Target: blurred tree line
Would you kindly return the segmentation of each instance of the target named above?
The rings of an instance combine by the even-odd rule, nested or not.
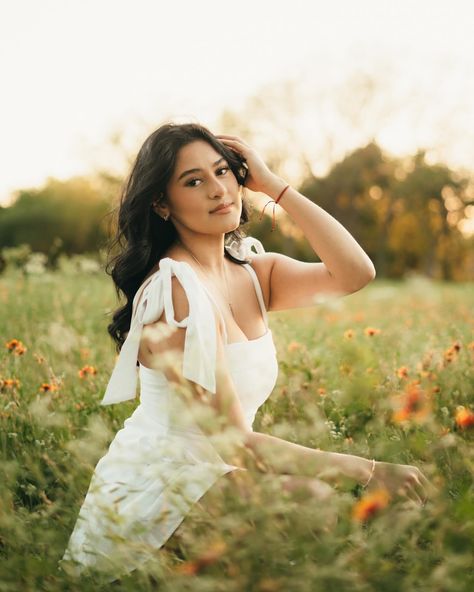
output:
[[[467,281],[474,279],[474,236],[467,237],[461,231],[460,225],[474,207],[474,190],[472,177],[461,175],[442,164],[427,164],[424,150],[404,159],[387,158],[377,144],[371,142],[365,147],[355,150],[333,166],[325,177],[307,176],[298,190],[336,218],[358,241],[374,263],[378,277],[400,278],[413,271],[435,279]],[[269,219],[262,230],[257,223],[253,234],[260,237],[269,250],[279,250],[302,260],[318,260],[309,244],[295,228],[291,229],[291,221],[285,220],[281,227],[290,227],[291,239],[286,239],[284,248],[280,248],[282,239],[276,232],[271,233]]]
[[[325,176],[317,177],[308,172],[298,190],[332,215],[353,235],[374,263],[378,277],[399,278],[412,271],[437,279],[466,281],[474,278],[473,238],[462,235],[460,224],[474,204],[472,179],[461,175],[442,164],[427,164],[423,150],[405,159],[387,158],[376,143],[372,142],[347,155],[332,167]],[[75,254],[96,251],[105,247],[112,228],[111,212],[117,203],[122,179],[103,173],[91,178],[76,177],[64,182],[50,178],[42,188],[19,191],[15,202],[7,208],[0,208],[0,248],[29,244],[32,250],[56,258],[58,253]],[[271,215],[266,215],[260,222],[256,211],[245,232],[261,239],[267,251],[278,251],[305,261],[318,260],[304,236],[285,214],[278,219],[278,231],[271,232]],[[271,214],[272,209],[270,205],[265,212]]]

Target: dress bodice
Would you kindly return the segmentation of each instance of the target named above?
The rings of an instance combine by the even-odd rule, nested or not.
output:
[[[134,298],[131,327],[118,358],[102,401],[103,405],[134,398],[136,390],[138,348],[143,325],[156,321],[165,310],[165,319],[170,326],[186,327],[182,371],[182,375],[215,394],[216,389],[215,372],[217,342],[214,306],[219,310],[211,294],[188,263],[166,257],[160,260],[159,269],[144,282]],[[278,372],[278,365],[272,332],[268,325],[268,318],[258,277],[250,264],[244,262],[243,266],[251,276],[267,331],[256,339],[228,343],[225,326],[223,322],[225,340],[224,349],[230,373],[247,422],[251,428],[257,410],[270,395],[276,383]],[[138,374],[140,379],[140,404],[159,413],[162,422],[168,425],[174,421],[171,409],[176,396],[163,372],[139,364]],[[176,276],[185,290],[189,305],[189,314],[184,320],[175,321],[171,289],[171,276]],[[244,257],[251,255],[251,246],[255,246],[258,252],[264,252],[260,241],[252,237],[246,237],[234,249],[227,247],[235,256]]]

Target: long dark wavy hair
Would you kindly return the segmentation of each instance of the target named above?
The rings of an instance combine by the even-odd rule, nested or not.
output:
[[[209,143],[219,154],[226,158],[230,168],[243,189],[248,170],[245,160],[218,140],[205,126],[195,123],[165,123],[148,136],[139,151],[131,170],[122,187],[119,205],[110,213],[117,215],[112,238],[107,246],[108,255],[105,270],[112,277],[118,298],[123,294],[126,299],[126,303],[113,312],[113,319],[106,329],[116,344],[116,352],[120,351],[131,323],[132,307],[134,296],[147,275],[179,236],[171,221],[165,221],[155,213],[151,205],[161,194],[165,194],[167,185],[174,172],[179,150],[184,146],[196,140],[203,140]],[[242,209],[239,228],[225,234],[224,241],[225,245],[232,240],[240,241],[246,234],[241,227],[249,221],[250,210],[246,200],[242,200]],[[236,259],[224,248],[224,256],[237,263],[241,264],[247,262]]]

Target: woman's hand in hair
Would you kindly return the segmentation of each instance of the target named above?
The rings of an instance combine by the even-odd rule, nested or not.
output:
[[[250,190],[257,192],[262,192],[267,193],[269,187],[273,186],[276,180],[280,179],[268,167],[256,150],[237,136],[220,134],[215,136],[218,140],[241,156],[246,162],[248,168],[248,172],[245,184]]]

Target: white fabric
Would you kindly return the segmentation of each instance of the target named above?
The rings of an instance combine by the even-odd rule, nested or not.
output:
[[[225,463],[208,438],[190,418],[182,400],[162,372],[139,365],[140,403],[115,436],[107,452],[97,464],[86,496],[62,560],[78,575],[87,566],[110,572],[114,578],[152,559],[158,560],[156,552],[174,532],[193,505],[213,484],[220,476],[239,467]],[[184,376],[215,392],[216,327],[210,295],[188,264],[167,258],[161,260],[159,270],[149,279],[132,320],[131,329],[123,346],[102,402],[106,404],[134,398],[137,378],[136,366],[140,333],[143,325],[157,319],[165,309],[167,323],[186,327]],[[249,264],[244,264],[253,281],[267,332],[255,339],[224,344],[231,376],[250,430],[257,411],[273,390],[279,373],[276,352],[257,275]],[[176,275],[186,291],[189,303],[189,317],[176,324],[171,298],[171,274]],[[246,258],[251,256],[250,247],[256,245],[256,240],[249,236],[244,248],[232,251]]]
[[[135,398],[137,385],[137,369],[136,364],[141,334],[144,325],[154,322],[165,312],[167,324],[177,327],[186,327],[182,373],[185,378],[192,380],[211,392],[215,393],[216,334],[209,330],[209,326],[214,324],[214,314],[211,302],[205,296],[205,289],[191,266],[186,263],[166,257],[160,261],[159,270],[151,276],[144,290],[137,291],[133,303],[135,313],[132,317],[130,330],[123,344],[101,403],[105,405],[124,401]],[[195,297],[189,299],[189,315],[179,322],[175,320],[172,299],[171,281],[172,275],[176,276],[187,294],[191,294]],[[243,260],[251,257],[251,247],[255,246],[257,253],[264,253],[263,243],[253,237],[246,237],[239,243],[233,240],[226,248],[235,257]],[[138,310],[135,310],[139,299]]]

